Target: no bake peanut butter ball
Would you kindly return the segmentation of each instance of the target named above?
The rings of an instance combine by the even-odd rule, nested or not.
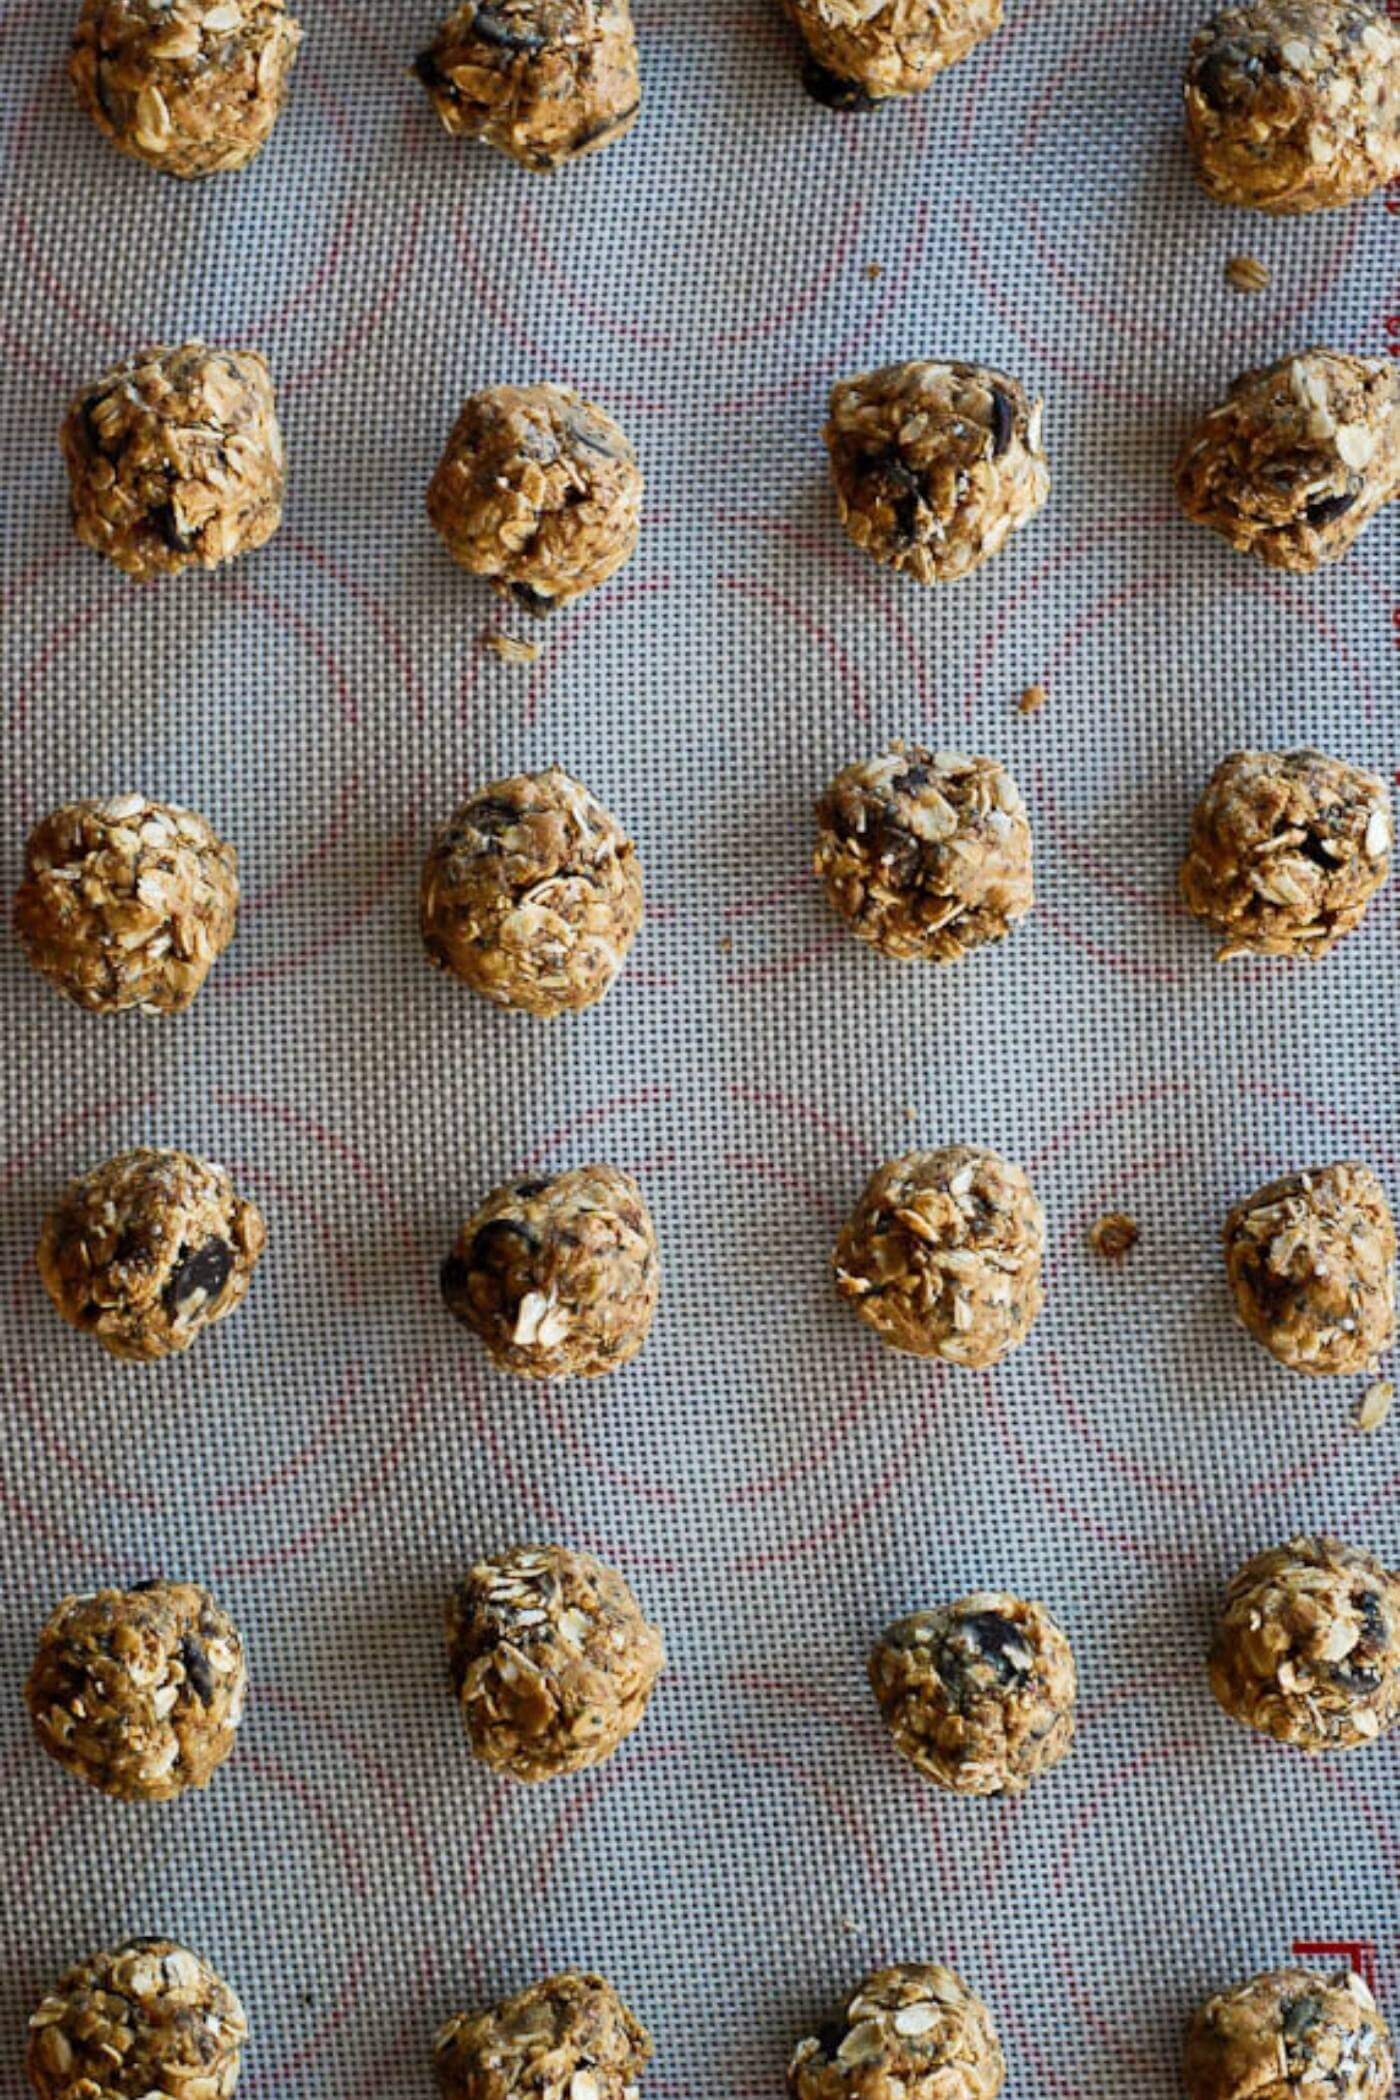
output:
[[[1331,1975],[1292,1966],[1261,1974],[1208,2000],[1193,2017],[1186,2043],[1182,2070],[1188,2100],[1306,2100],[1326,2094],[1328,2100],[1384,2100],[1392,2086],[1393,2060],[1388,2028],[1362,1978],[1349,1970]]]
[[[248,2027],[243,2007],[232,1989],[196,1954],[170,1939],[142,1938],[92,1956],[66,1971],[30,2017],[26,2069],[38,2100],[230,2100],[237,2086]]]
[[[58,1763],[105,1794],[123,1800],[162,1801],[205,1786],[232,1750],[244,1713],[247,1679],[243,1642],[234,1623],[208,1591],[193,1583],[157,1580],[125,1590],[111,1589],[62,1601],[42,1631],[26,1688],[26,1701],[39,1742]]]
[[[659,1296],[660,1260],[654,1227],[638,1183],[621,1169],[597,1164],[509,1183],[494,1191],[461,1230],[440,1274],[443,1295],[452,1314],[480,1337],[497,1367],[520,1377],[549,1379],[601,1376],[632,1360],[646,1341]]]
[[[985,1148],[955,1144],[937,1151],[910,1153],[886,1163],[872,1177],[837,1241],[833,1261],[837,1290],[886,1344],[902,1352],[977,1368],[994,1365],[1024,1341],[1042,1305],[1043,1213],[1023,1169]]]
[[[904,1963],[883,1968],[866,1979],[831,2026],[799,2043],[789,2064],[788,2085],[792,2100],[995,2100],[1005,2080],[1007,2066],[989,2009],[954,1972],[936,1963]]]
[[[841,522],[851,540],[875,561],[928,584],[960,578],[990,559],[1043,506],[1051,486],[1042,441],[1042,409],[1014,378],[967,362],[917,361],[894,365],[839,381],[832,391],[825,436]]]
[[[447,1634],[451,1675],[471,1750],[481,1761],[524,1782],[540,1782],[607,1760],[641,1721],[665,1658],[661,1633],[647,1622],[622,1574],[587,1554],[548,1544],[515,1547],[477,1563],[460,1584],[447,1610]]]
[[[194,1000],[214,963],[234,937],[239,893],[236,853],[199,814],[133,794],[71,803],[50,813],[32,830],[26,846],[25,874],[14,904],[15,931],[34,968],[70,1001],[93,1012],[111,1013],[136,1007],[159,1013],[179,1012]]]
[[[642,102],[637,50],[629,0],[467,0],[444,20],[432,44],[418,56],[416,71],[448,133],[485,142],[531,170],[544,173],[620,140],[636,120]]]
[[[547,1018],[592,1006],[611,989],[641,924],[644,886],[636,849],[617,821],[581,784],[557,767],[492,784],[468,798],[437,835],[423,867],[420,888],[420,928],[429,960],[497,1004]]]
[[[1312,959],[1323,955],[1360,924],[1370,902],[1389,877],[1394,819],[1389,789],[1378,776],[1313,750],[1237,752],[1220,761],[1192,815],[1188,848],[1180,873],[1180,893],[1188,909],[1216,933],[1219,960],[1250,953]]]
[[[1198,177],[1209,193],[1221,202],[1283,215],[1349,205],[1400,177],[1400,30],[1372,0],[1247,0],[1215,11],[1192,42],[1185,82],[1187,136]]]
[[[1230,1584],[1209,1660],[1210,1683],[1221,1708],[1231,1717],[1260,1732],[1312,1754],[1362,1746],[1385,1734],[1400,1717],[1400,1580],[1371,1553],[1326,1536],[1310,1534],[1258,1554],[1240,1569]]]
[[[1366,1371],[1395,1343],[1397,1234],[1385,1190],[1372,1170],[1360,1162],[1344,1161],[1276,1178],[1235,1205],[1227,1217],[1223,1237],[1227,1273],[1238,1316],[1247,1331],[1287,1368],[1313,1376],[1338,1376]]]
[[[1227,399],[1200,421],[1185,442],[1176,466],[1177,496],[1185,516],[1208,527],[1237,550],[1275,568],[1304,574],[1340,560],[1379,511],[1400,495],[1400,369],[1391,359],[1358,357],[1327,348],[1311,348],[1246,373],[1232,384]]]
[[[929,87],[938,75],[967,56],[1002,24],[1002,0],[784,0],[785,8],[807,47],[803,82],[814,99],[831,108],[850,111],[873,108],[883,100],[917,93]]]
[[[117,149],[172,176],[196,178],[243,167],[262,149],[279,117],[302,32],[283,0],[85,0],[71,44],[70,73],[80,105]]]
[[[979,946],[1002,940],[1033,905],[1032,838],[1025,805],[1015,782],[996,760],[896,743],[881,757],[852,763],[835,776],[816,805],[818,839],[813,865],[832,905],[859,937],[894,959],[954,963]]]
[[[69,477],[72,520],[78,539],[139,580],[176,575],[194,566],[212,570],[266,543],[281,523],[286,463],[267,360],[253,350],[220,350],[192,341],[140,350],[77,395],[60,433]]]
[[[610,1985],[599,1975],[567,1972],[544,1979],[485,2011],[458,2014],[446,2022],[435,2040],[435,2064],[442,2100],[637,2100],[640,2080],[652,2053],[651,2037]]]
[[[965,1795],[1016,1795],[1066,1756],[1073,1738],[1078,1675],[1069,1642],[1043,1605],[1004,1593],[978,1592],[942,1608],[915,1612],[889,1626],[875,1645],[868,1664],[872,1691],[898,1751],[922,1774],[946,1790]]]
[[[55,1307],[69,1324],[93,1337],[111,1356],[147,1363],[187,1348],[203,1329],[226,1316],[241,1302],[265,1243],[265,1225],[256,1204],[236,1193],[226,1169],[173,1149],[138,1148],[111,1158],[71,1184],[44,1223],[36,1257],[41,1279]]]
[[[470,397],[462,408],[427,494],[428,515],[454,561],[466,571],[489,579],[495,591],[540,616],[565,605],[606,581],[630,559],[638,542],[644,481],[631,442],[605,412],[568,388],[542,383],[492,386]]]

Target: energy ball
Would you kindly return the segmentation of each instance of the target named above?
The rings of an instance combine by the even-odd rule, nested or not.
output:
[[[785,0],[786,11],[804,40],[807,52],[803,83],[816,101],[838,110],[868,110],[884,99],[912,94],[927,88],[941,72],[963,59],[1002,24],[1002,0]]]
[[[1388,879],[1393,838],[1392,800],[1382,778],[1306,748],[1290,752],[1234,752],[1219,763],[1195,808],[1179,886],[1184,905],[1217,934],[1220,961],[1247,953],[1309,959],[1321,957],[1360,924],[1370,901]]]
[[[162,1801],[205,1786],[232,1750],[244,1710],[247,1680],[242,1638],[229,1616],[207,1591],[193,1583],[157,1580],[127,1590],[105,1589],[93,1595],[65,1598],[41,1632],[25,1699],[40,1743],[56,1761],[106,1795],[129,1801]]]
[[[1366,1371],[1395,1343],[1397,1233],[1384,1189],[1371,1168],[1351,1160],[1279,1177],[1236,1204],[1229,1213],[1223,1234],[1226,1269],[1238,1316],[1247,1331],[1287,1368],[1313,1376],[1338,1376]]]
[[[1296,214],[1345,205],[1367,196],[1400,176],[1400,32],[1370,0],[1248,0],[1219,10],[1196,32],[1184,80],[1187,136],[1199,180],[1216,200],[1279,214]]]
[[[38,2100],[163,2100],[167,2095],[186,2100],[229,2100],[239,2080],[241,2051],[249,2032],[243,2007],[232,1989],[197,1954],[167,1938],[131,1939],[113,1951],[97,1953],[67,1971],[30,2017],[26,2068]]]
[[[1312,1754],[1360,1746],[1378,1738],[1400,1718],[1400,1580],[1373,1555],[1326,1536],[1301,1536],[1254,1556],[1232,1579],[1209,1658],[1210,1683],[1216,1699],[1227,1714],[1251,1728]]]
[[[85,0],[72,42],[69,70],[80,105],[118,150],[174,176],[194,178],[243,167],[263,148],[278,118],[302,33],[283,0]]]
[[[841,522],[852,542],[878,562],[928,585],[964,576],[997,553],[1012,533],[1028,522],[1045,502],[1051,484],[1042,443],[1042,403],[1031,401],[1017,380],[970,363],[914,361],[841,380],[832,390],[825,436]]]
[[[834,908],[858,936],[891,958],[950,964],[988,942],[1000,941],[1033,905],[1032,840],[1025,805],[1015,782],[996,760],[896,743],[879,758],[855,762],[838,773],[816,804],[818,835],[814,867]]]
[[[976,1593],[941,1609],[916,1611],[887,1628],[869,1658],[869,1678],[877,1703],[898,1751],[917,1771],[948,1791],[966,1795],[1016,1795],[1068,1753],[1074,1733],[1077,1672],[1069,1642],[1043,1605],[1003,1593]]]
[[[637,547],[644,480],[629,439],[605,412],[570,389],[542,383],[528,386],[496,385],[469,397],[462,409],[428,490],[428,515],[454,561],[468,572],[490,579],[495,590],[533,614],[544,615],[603,583],[629,560]]]
[[[472,1753],[485,1763],[524,1782],[543,1781],[604,1762],[640,1723],[665,1660],[661,1633],[647,1622],[622,1575],[587,1554],[548,1544],[515,1547],[475,1565],[453,1595],[446,1617],[451,1675]]]
[[[285,462],[269,366],[258,352],[215,349],[194,340],[178,347],[156,347],[139,351],[75,397],[60,433],[69,476],[72,519],[77,538],[138,580],[176,575],[194,566],[212,570],[268,542],[281,523]]]
[[[57,1310],[70,1325],[92,1335],[112,1357],[148,1363],[187,1348],[201,1331],[232,1311],[242,1300],[265,1243],[265,1223],[255,1203],[236,1194],[226,1169],[173,1149],[138,1148],[113,1157],[73,1182],[44,1222],[36,1258],[42,1282]]]
[[[993,2100],[1003,2087],[1007,2066],[989,2008],[950,1970],[938,1964],[910,1963],[885,1967],[864,1980],[836,2023],[799,2043],[788,2066],[788,2087],[793,2100]]]
[[[432,45],[418,57],[416,69],[448,134],[484,141],[531,170],[545,172],[618,141],[637,119],[641,98],[636,41],[628,0],[467,0],[444,20]]]
[[[1327,2100],[1384,2100],[1392,2087],[1393,2061],[1388,2028],[1361,1976],[1347,1970],[1330,1976],[1297,1967],[1264,1973],[1209,2000],[1193,2017],[1184,2052],[1183,2073],[1188,2100],[1293,2100],[1293,2096],[1327,2094]]]
[[[132,795],[75,802],[50,813],[32,831],[27,842],[25,874],[14,904],[15,931],[34,968],[69,1000],[91,1011],[109,1013],[136,1007],[159,1013],[180,1012],[194,1000],[216,959],[233,940],[239,896],[236,853],[199,814]]]
[[[483,2012],[458,2014],[447,2021],[435,2040],[437,2082],[445,2100],[637,2100],[639,2081],[652,2054],[651,2037],[611,1986],[599,1975],[566,1972],[543,1980]]]
[[[837,1290],[887,1345],[902,1352],[980,1369],[997,1363],[1025,1340],[1042,1306],[1043,1213],[1023,1169],[986,1148],[955,1144],[932,1152],[912,1152],[879,1167],[839,1236],[833,1258]]]
[[[1373,517],[1400,494],[1400,368],[1388,359],[1356,357],[1323,347],[1286,356],[1235,380],[1225,402],[1205,416],[1187,440],[1175,466],[1178,501],[1187,517],[1210,528],[1237,549],[1274,568],[1308,574],[1343,557]]]
[[[621,1169],[597,1164],[507,1184],[495,1190],[462,1228],[441,1272],[441,1286],[449,1311],[482,1339],[493,1362],[501,1369],[526,1378],[596,1377],[620,1368],[637,1354],[647,1338],[659,1296],[660,1262],[654,1226],[637,1182]]]
[[[437,834],[424,864],[420,886],[420,928],[429,960],[500,1006],[548,1017],[593,1006],[609,991],[641,926],[644,882],[635,847],[615,818],[577,781],[557,767],[491,784],[467,800]]]

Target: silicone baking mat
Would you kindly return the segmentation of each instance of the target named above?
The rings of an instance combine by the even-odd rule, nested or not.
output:
[[[654,2093],[682,2100],[777,2100],[789,2045],[883,1958],[949,1958],[992,2002],[1019,2095],[1156,2100],[1175,2091],[1179,2030],[1203,1993],[1315,1942],[1370,1970],[1396,2009],[1400,1809],[1395,1742],[1321,1764],[1257,1743],[1214,1710],[1200,1665],[1216,1596],[1244,1554],[1311,1525],[1399,1555],[1400,1433],[1348,1427],[1361,1383],[1293,1379],[1233,1326],[1215,1241],[1228,1202],[1274,1171],[1359,1153],[1399,1192],[1397,884],[1323,967],[1218,966],[1172,892],[1190,802],[1227,749],[1306,742],[1396,772],[1396,513],[1333,572],[1303,580],[1258,571],[1173,514],[1168,467],[1182,428],[1239,369],[1310,341],[1400,351],[1394,206],[1277,224],[1215,208],[1193,188],[1178,136],[1178,78],[1197,0],[1008,0],[1006,29],[923,99],[854,120],[806,101],[790,36],[763,0],[640,0],[647,108],[628,142],[547,182],[443,136],[406,68],[433,9],[299,0],[307,38],[288,115],[252,171],[200,187],[167,183],[116,156],[71,108],[62,73],[68,5],[12,0],[0,12],[0,566],[4,888],[14,888],[27,824],[59,800],[134,786],[200,808],[241,848],[248,899],[237,943],[183,1020],[97,1019],[64,1007],[0,944],[4,1079],[0,2091],[19,2094],[25,2014],[68,1960],[134,1931],[170,1931],[214,1959],[249,2003],[251,2096],[427,2096],[437,2020],[566,1964],[601,1967],[655,2030]],[[70,542],[55,429],[69,390],[141,342],[196,334],[265,349],[279,381],[292,478],[285,529],[228,572],[140,590]],[[633,827],[653,900],[643,939],[604,1007],[554,1027],[491,1010],[426,968],[415,936],[415,874],[428,829],[468,783],[558,760]],[[585,1544],[619,1563],[666,1632],[672,1662],[642,1729],[605,1769],[536,1791],[513,1788],[469,1760],[443,1676],[441,1601],[470,1556],[523,1535]],[[650,480],[642,550],[620,579],[547,628],[529,668],[481,652],[491,603],[438,549],[422,494],[461,396],[479,383],[544,376],[581,385],[634,434]],[[974,579],[926,592],[866,565],[836,527],[818,433],[832,377],[895,357],[943,353],[1004,365],[1045,395],[1055,494],[1040,519]],[[248,1634],[255,1688],[241,1747],[205,1796],[146,1811],[89,1796],[30,1743],[19,1692],[37,1626],[62,1592],[160,1570],[206,1578]],[[1010,942],[945,973],[892,967],[842,933],[807,875],[810,800],[835,767],[900,733],[998,754],[1022,780],[1036,824],[1040,904]],[[643,1357],[601,1384],[536,1391],[495,1377],[438,1303],[435,1269],[462,1215],[503,1175],[597,1156],[642,1175],[667,1259],[663,1311]],[[990,1142],[1030,1167],[1050,1214],[1049,1305],[1028,1346],[992,1375],[947,1374],[885,1352],[834,1300],[825,1265],[838,1221],[882,1156],[962,1138]],[[30,1263],[41,1212],[71,1173],[146,1139],[223,1159],[266,1210],[272,1242],[245,1307],[180,1361],[117,1367],[54,1319]],[[895,1613],[993,1583],[1047,1599],[1083,1666],[1082,1735],[1072,1760],[1015,1807],[943,1798],[893,1757],[863,1683],[866,1645]],[[1107,1207],[1135,1213],[1143,1239],[1120,1269],[1087,1251],[1084,1228]],[[1224,281],[1240,252],[1274,273],[1253,297]]]

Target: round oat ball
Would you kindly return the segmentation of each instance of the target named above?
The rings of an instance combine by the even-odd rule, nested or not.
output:
[[[466,0],[443,21],[432,44],[418,57],[416,69],[447,133],[490,144],[528,169],[545,172],[618,141],[634,124],[642,101],[636,43],[629,0]]]
[[[1316,959],[1359,925],[1370,902],[1389,877],[1394,824],[1388,787],[1378,776],[1309,749],[1287,752],[1235,752],[1219,763],[1193,812],[1187,853],[1180,872],[1180,894],[1188,909],[1215,932],[1221,961],[1246,952]]]
[[[544,1017],[585,1009],[603,998],[614,982],[641,925],[644,883],[635,847],[617,821],[581,784],[557,767],[488,785],[464,802],[437,834],[424,864],[420,886],[420,927],[429,960],[497,1004]]]
[[[854,762],[836,775],[815,805],[818,837],[813,866],[833,907],[859,937],[894,959],[952,963],[986,943],[1000,941],[1033,905],[1032,838],[1025,805],[1015,781],[996,760],[897,743],[878,758]]]
[[[490,579],[495,591],[541,616],[605,582],[631,558],[638,541],[644,480],[629,439],[605,412],[568,388],[542,383],[528,386],[496,385],[471,396],[463,406],[427,494],[428,515],[455,562],[466,571]]]
[[[39,1742],[57,1762],[108,1796],[124,1800],[162,1801],[205,1786],[232,1750],[245,1707],[247,1676],[242,1638],[229,1616],[207,1590],[190,1582],[155,1580],[125,1589],[63,1599],[41,1633],[26,1689],[26,1701]]]
[[[798,2044],[787,2069],[791,2100],[994,2100],[1004,2084],[1006,2065],[990,2010],[955,1973],[939,1964],[907,1963],[884,1968],[865,1979],[836,2022]]]
[[[654,1226],[640,1189],[630,1174],[610,1166],[597,1164],[517,1181],[494,1190],[461,1230],[441,1271],[442,1294],[452,1315],[478,1335],[498,1368],[526,1378],[596,1377],[620,1368],[639,1352],[650,1330],[659,1295],[660,1261]]]
[[[44,1223],[36,1257],[43,1286],[62,1317],[116,1357],[146,1363],[185,1349],[205,1329],[241,1303],[265,1242],[265,1223],[255,1203],[236,1194],[227,1170],[175,1149],[140,1148],[115,1156],[71,1183]]]
[[[971,363],[913,361],[840,380],[832,390],[825,436],[841,522],[852,542],[877,562],[930,584],[962,577],[995,554],[1043,506],[1051,486],[1042,443],[1042,403],[1031,401],[1017,380]]]
[[[194,340],[181,346],[143,349],[78,394],[69,409],[60,434],[69,477],[72,519],[77,538],[138,580],[175,575],[195,566],[211,570],[266,543],[281,523],[285,465],[271,373],[258,352],[214,349]]]
[[[1297,1967],[1267,1972],[1211,1998],[1194,2015],[1188,2034],[1182,2068],[1188,2100],[1287,2100],[1325,2094],[1328,2100],[1384,2100],[1392,2086],[1393,2060],[1388,2027],[1361,1976],[1349,1971],[1328,1975]]]
[[[877,1703],[898,1751],[916,1770],[946,1790],[965,1795],[1015,1795],[1064,1758],[1074,1737],[1077,1672],[1069,1642],[1043,1605],[1004,1593],[975,1593],[943,1608],[917,1611],[887,1627],[869,1656],[869,1677]]]
[[[25,874],[14,904],[15,931],[34,968],[65,997],[91,1011],[107,1013],[138,1007],[156,1013],[180,1012],[194,1000],[214,963],[234,937],[239,896],[236,852],[196,813],[133,794],[70,803],[44,817],[27,841]]]
[[[451,1675],[472,1753],[495,1769],[527,1782],[547,1780],[605,1762],[640,1723],[665,1660],[661,1633],[645,1619],[622,1574],[587,1554],[547,1544],[518,1546],[477,1563],[458,1587],[447,1610],[447,1632]]]
[[[1326,348],[1314,348],[1282,357],[1235,380],[1225,401],[1205,416],[1188,437],[1175,465],[1177,498],[1187,517],[1210,528],[1235,548],[1274,568],[1306,573],[1341,559],[1375,515],[1400,494],[1400,369],[1391,359],[1357,357]]]
[[[1191,47],[1185,79],[1186,133],[1199,180],[1217,201],[1281,214],[1295,214],[1346,205],[1379,190],[1400,175],[1400,31],[1373,0],[1248,0],[1218,9],[1198,30]]]
[[[1235,1205],[1227,1217],[1223,1238],[1227,1273],[1238,1316],[1248,1332],[1289,1369],[1315,1376],[1337,1376],[1365,1371],[1396,1341],[1396,1230],[1385,1191],[1372,1169],[1358,1162],[1344,1161],[1275,1179]]]
[[[68,1969],[30,2017],[26,2069],[39,2100],[204,2100],[229,2100],[239,2080],[241,2051],[249,2032],[243,2007],[232,1989],[195,1953],[168,1938],[142,1938],[92,1956]]]
[[[80,105],[117,149],[171,175],[190,178],[241,168],[255,157],[267,140],[280,113],[302,32],[282,0],[84,0],[72,43],[69,70]]]
[[[1400,1580],[1373,1555],[1326,1536],[1301,1536],[1254,1556],[1232,1579],[1210,1654],[1209,1675],[1216,1699],[1227,1714],[1266,1735],[1311,1753],[1358,1747],[1379,1737],[1400,1718]]]
[[[962,60],[1002,24],[1002,0],[784,0],[786,11],[803,38],[808,53],[803,82],[815,100],[839,111],[868,109],[887,98],[912,94],[927,88],[941,72]]]
[[[997,1363],[1025,1340],[1042,1306],[1043,1213],[1023,1169],[987,1149],[957,1144],[930,1152],[914,1152],[887,1162],[875,1172],[837,1240],[833,1261],[837,1290],[886,1344],[902,1352],[980,1369]]]
[[[599,1975],[567,1972],[542,1980],[483,2012],[455,2014],[441,2029],[434,2044],[437,2079],[444,2100],[636,2100],[640,2079],[652,2054],[651,2037],[610,1985]]]

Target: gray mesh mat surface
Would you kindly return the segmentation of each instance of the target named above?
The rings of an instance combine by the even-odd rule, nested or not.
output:
[[[1400,1444],[1347,1427],[1359,1382],[1314,1386],[1279,1369],[1233,1326],[1214,1241],[1227,1203],[1269,1172],[1357,1152],[1399,1189],[1397,885],[1322,968],[1218,967],[1172,893],[1188,807],[1216,758],[1237,745],[1305,742],[1396,771],[1396,513],[1340,568],[1309,581],[1257,572],[1173,514],[1168,466],[1183,425],[1243,366],[1311,341],[1400,350],[1393,207],[1277,225],[1225,213],[1194,190],[1178,139],[1177,80],[1196,0],[1008,0],[1009,27],[919,103],[843,121],[804,99],[789,38],[764,1],[640,0],[647,110],[627,143],[546,183],[443,137],[405,68],[434,11],[300,0],[308,35],[288,116],[251,172],[201,188],[165,183],[116,157],[71,109],[62,76],[67,0],[0,7],[0,693],[6,713],[0,876],[12,891],[27,824],[56,801],[133,786],[201,809],[241,848],[248,900],[238,941],[190,1015],[168,1026],[68,1011],[0,944],[4,1046],[0,1687],[0,2093],[18,2093],[25,2013],[68,1959],[135,1930],[169,1930],[213,1958],[250,2005],[250,2095],[426,2096],[438,2018],[566,1963],[602,1967],[653,2028],[664,2100],[772,2100],[792,2041],[881,1958],[950,1958],[987,1995],[1005,2031],[1014,2094],[1156,2100],[1175,2091],[1179,2029],[1201,1994],[1312,1943],[1349,1949],[1396,1998],[1400,1801],[1394,1744],[1322,1765],[1256,1743],[1213,1709],[1200,1662],[1216,1595],[1240,1557],[1308,1525],[1399,1555]],[[69,390],[142,341],[195,334],[264,348],[279,380],[293,478],[282,535],[224,574],[141,591],[70,542],[55,429]],[[633,827],[654,906],[627,973],[602,1009],[551,1028],[492,1011],[423,965],[413,901],[425,831],[470,781],[558,760]],[[635,435],[651,486],[642,550],[617,582],[548,629],[529,669],[481,653],[489,602],[439,551],[422,494],[460,397],[475,384],[540,375],[580,383]],[[567,1538],[617,1560],[666,1632],[673,1662],[641,1732],[598,1774],[516,1790],[469,1761],[444,1681],[439,1609],[467,1557],[518,1536]],[[967,355],[1014,370],[1046,398],[1053,501],[1004,556],[958,587],[924,593],[864,564],[836,527],[817,432],[834,375],[915,353]],[[256,1684],[241,1748],[204,1797],[145,1811],[87,1796],[29,1742],[19,1692],[36,1628],[58,1594],[160,1569],[207,1578],[247,1631]],[[1003,757],[1032,803],[1041,902],[1010,943],[945,974],[895,969],[842,935],[806,874],[811,797],[836,766],[902,732]],[[668,1264],[663,1311],[643,1357],[598,1386],[535,1392],[494,1377],[437,1302],[435,1267],[465,1209],[520,1166],[602,1156],[644,1177]],[[954,1138],[991,1142],[1030,1167],[1050,1214],[1049,1306],[1029,1345],[993,1375],[946,1375],[884,1352],[834,1301],[825,1267],[836,1224],[881,1156]],[[136,1140],[173,1141],[227,1162],[267,1211],[272,1243],[245,1307],[183,1359],[149,1371],[111,1365],[52,1316],[30,1263],[39,1217],[68,1175]],[[1074,1758],[1017,1807],[946,1800],[896,1762],[862,1678],[869,1638],[895,1612],[991,1583],[1045,1597],[1075,1639],[1085,1686]],[[1122,1270],[1095,1261],[1083,1231],[1102,1208],[1133,1210],[1143,1243]],[[1275,272],[1257,297],[1229,290],[1223,265],[1248,251]],[[1031,680],[1051,690],[1041,715],[1014,710]]]

